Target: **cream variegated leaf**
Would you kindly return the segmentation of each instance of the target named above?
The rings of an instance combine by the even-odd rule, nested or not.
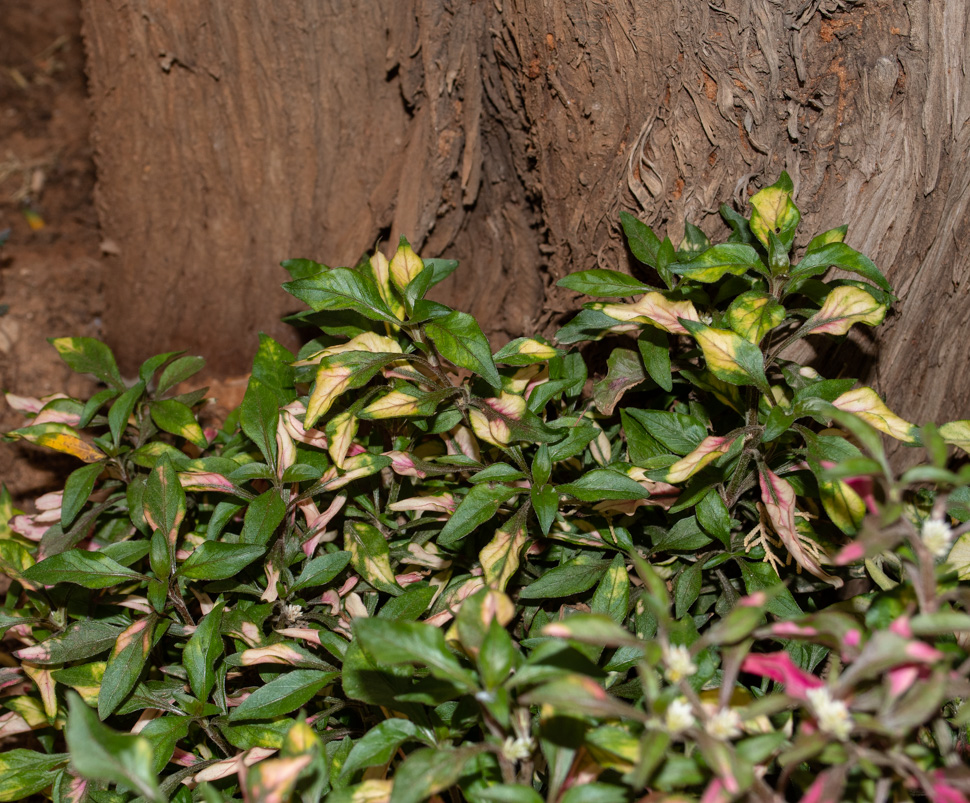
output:
[[[886,315],[887,307],[875,299],[871,294],[860,288],[850,285],[835,288],[826,298],[822,308],[807,323],[806,334],[825,334],[845,335],[854,323],[862,323],[872,326],[882,323]]]
[[[666,474],[663,479],[668,483],[680,483],[692,476],[706,466],[726,453],[737,437],[730,437],[708,436],[692,451],[687,455],[668,467]]]
[[[902,442],[915,443],[917,428],[892,412],[872,388],[864,387],[844,393],[832,402],[833,406],[843,411],[852,413],[876,429]]]
[[[645,294],[634,303],[595,303],[586,306],[596,309],[619,321],[649,324],[667,332],[678,334],[688,334],[680,319],[699,321],[700,317],[691,301],[672,301],[657,291]]]

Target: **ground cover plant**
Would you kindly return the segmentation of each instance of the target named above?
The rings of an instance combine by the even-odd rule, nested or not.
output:
[[[609,803],[631,800],[966,801],[970,601],[969,470],[948,468],[948,446],[970,447],[970,421],[920,428],[895,416],[873,390],[790,361],[784,350],[806,336],[844,337],[852,325],[878,325],[894,298],[874,263],[844,244],[845,226],[801,242],[788,176],[752,196],[748,216],[724,206],[730,236],[717,245],[691,225],[678,248],[628,214],[621,221],[644,280],[602,268],[573,274],[561,284],[593,298],[551,341],[524,336],[494,352],[474,318],[425,297],[457,264],[418,257],[404,239],[389,260],[378,251],[351,269],[293,259],[286,288],[310,308],[292,317],[313,338],[295,355],[263,336],[244,400],[217,431],[198,423],[204,393],[178,390],[202,367],[199,358],[173,353],[153,356],[126,382],[106,345],[83,337],[51,341],[73,370],[95,375],[105,387],[90,399],[7,397],[32,420],[6,435],[76,456],[82,464],[28,516],[0,498],[0,564],[11,581],[0,615],[11,660],[0,671],[0,735],[18,735],[20,746],[0,754],[0,801],[43,795],[58,801],[479,801]],[[925,450],[926,462],[896,478],[885,457],[883,434]]]

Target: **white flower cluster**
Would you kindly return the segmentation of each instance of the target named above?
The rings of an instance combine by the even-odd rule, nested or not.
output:
[[[676,683],[696,673],[697,667],[693,662],[688,646],[675,645],[663,648],[663,659],[665,666],[665,678],[672,683]]]
[[[530,757],[534,744],[531,739],[523,737],[516,738],[509,736],[505,740],[502,746],[502,754],[507,760],[514,761],[524,760]]]
[[[853,720],[846,704],[840,700],[833,699],[830,690],[825,686],[806,690],[806,695],[814,711],[819,728],[823,732],[828,733],[843,741],[847,740],[853,727]]]
[[[302,615],[303,611],[302,605],[294,604],[286,604],[283,607],[280,617],[281,623],[287,625],[291,625],[298,621]]]
[[[666,730],[671,734],[677,734],[682,732],[693,726],[695,720],[691,704],[684,698],[679,698],[672,701],[668,706],[665,714],[664,725]]]
[[[721,708],[709,718],[705,726],[706,732],[715,739],[726,741],[736,738],[741,735],[741,718],[736,710],[729,708]]]
[[[948,554],[953,540],[953,533],[947,522],[941,519],[929,518],[923,522],[921,530],[921,538],[928,551],[936,558],[943,558]]]

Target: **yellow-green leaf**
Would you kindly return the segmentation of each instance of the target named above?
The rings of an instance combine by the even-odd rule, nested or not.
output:
[[[680,320],[700,321],[699,315],[690,300],[672,301],[657,291],[644,294],[638,301],[631,303],[608,303],[598,302],[586,305],[588,309],[595,309],[617,320],[652,325],[667,332],[679,334],[689,334]]]
[[[970,453],[970,420],[960,420],[947,423],[939,427],[939,433],[946,443],[957,446],[965,452]]]
[[[852,413],[876,429],[898,440],[908,443],[916,442],[916,427],[890,411],[883,401],[872,388],[864,387],[844,393],[832,402],[833,406],[841,410]]]
[[[479,553],[479,558],[484,574],[486,582],[490,588],[504,591],[509,581],[519,568],[520,562],[520,554],[528,539],[527,530],[523,525],[515,528],[497,530],[493,538]]]
[[[663,479],[669,483],[678,483],[684,481],[727,452],[736,438],[732,437],[708,436],[690,453],[673,464],[668,468]]]
[[[712,328],[704,324],[686,320],[684,324],[701,347],[708,370],[721,380],[737,385],[754,385],[764,392],[769,392],[767,380],[764,373],[764,358],[759,348],[733,331]]]
[[[785,317],[785,308],[770,295],[756,291],[749,291],[737,297],[727,310],[726,321],[735,332],[756,346],[769,331],[782,323]]]
[[[820,498],[826,512],[834,524],[847,535],[853,535],[858,532],[866,513],[866,505],[863,499],[844,481],[819,481],[819,490]]]
[[[57,423],[45,423],[22,428],[9,432],[6,436],[20,439],[64,453],[77,457],[87,463],[92,463],[105,458],[104,453],[94,446],[82,440],[78,432],[68,425]]]
[[[351,564],[367,583],[377,589],[396,596],[403,592],[397,582],[390,564],[390,554],[386,540],[377,528],[364,522],[356,521],[348,521],[345,527],[345,549],[351,554]]]
[[[361,411],[360,417],[368,419],[379,419],[420,415],[424,412],[421,398],[403,390],[394,390],[377,399]]]
[[[769,232],[775,233],[784,244],[790,246],[794,236],[794,232],[800,220],[800,212],[791,199],[794,188],[791,178],[783,171],[778,181],[755,194],[751,199],[752,211],[749,225],[752,232],[766,248],[769,244]]]
[[[335,465],[342,469],[345,465],[345,460],[351,444],[358,431],[358,419],[349,411],[345,411],[328,420],[325,427],[325,431],[328,441],[328,451]]]
[[[885,305],[877,301],[872,295],[861,288],[849,285],[835,288],[826,298],[822,308],[809,320],[807,333],[817,334],[824,333],[839,335],[845,335],[853,324],[862,323],[872,326],[878,325],[884,320],[887,309]]]

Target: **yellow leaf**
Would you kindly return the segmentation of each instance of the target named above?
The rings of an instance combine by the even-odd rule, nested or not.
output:
[[[732,437],[708,436],[690,453],[670,466],[664,479],[669,483],[678,483],[684,481],[727,452],[736,438]]]
[[[380,296],[397,318],[403,319],[405,310],[403,305],[395,295],[391,285],[389,263],[386,257],[378,249],[370,259],[370,266],[376,282]]]
[[[784,241],[787,234],[791,234],[800,220],[800,212],[791,200],[793,185],[788,173],[783,173],[776,183],[762,189],[751,198],[752,212],[750,220],[750,230],[766,248],[769,244],[769,232],[773,232]]]
[[[396,390],[388,393],[367,406],[361,413],[361,418],[379,419],[417,415],[420,413],[420,400],[405,392]]]
[[[648,292],[634,303],[598,303],[587,306],[597,309],[616,320],[648,324],[667,332],[679,334],[688,334],[688,332],[678,319],[700,321],[699,316],[691,301],[671,301],[658,292]]]
[[[840,286],[828,294],[822,307],[808,323],[810,333],[826,333],[838,335],[845,335],[853,324],[862,323],[872,326],[877,325],[884,320],[887,308],[866,291],[854,286]]]
[[[402,291],[424,268],[423,260],[415,253],[406,239],[402,237],[396,252],[389,265],[391,279],[397,288]]]
[[[312,428],[317,419],[328,411],[334,402],[347,388],[352,378],[351,368],[344,366],[330,368],[323,367],[318,371],[315,381],[313,391],[309,399],[304,424],[305,429]]]
[[[942,425],[939,429],[939,433],[948,444],[954,445],[961,449],[965,452],[970,453],[970,420],[959,420]]]
[[[862,387],[843,394],[833,401],[833,406],[841,410],[852,413],[878,430],[898,440],[908,443],[914,443],[916,439],[915,435],[916,427],[893,413],[889,409],[872,388]]]

